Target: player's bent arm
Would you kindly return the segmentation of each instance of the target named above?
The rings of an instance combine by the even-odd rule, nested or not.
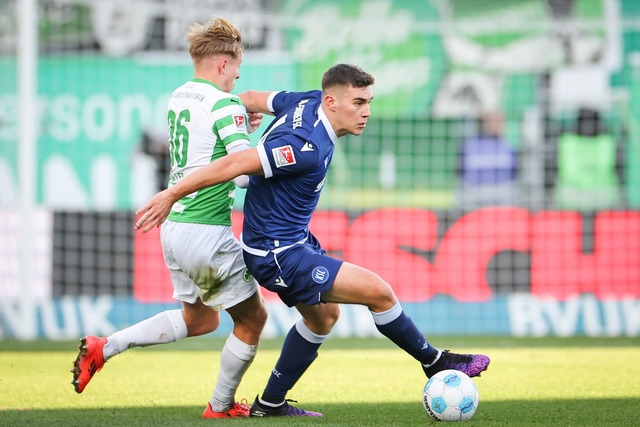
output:
[[[242,188],[247,189],[249,182],[249,175],[243,174],[233,179],[236,186]],[[241,151],[246,150],[251,148],[251,145],[247,142],[248,143],[239,144],[227,149],[228,154]],[[263,115],[260,113],[254,113],[257,114]]]
[[[248,112],[248,121],[249,119],[248,133],[250,134],[257,130],[261,124],[263,120],[263,113],[255,112]]]
[[[258,152],[256,148],[249,149],[229,154],[201,168],[185,177],[175,185],[158,193],[149,200],[146,205],[136,211],[136,215],[140,216],[136,222],[134,228],[145,233],[163,223],[169,214],[174,203],[188,195],[203,188],[230,181],[236,177],[244,174],[249,175],[260,175],[264,174]]]
[[[250,90],[239,94],[238,95],[242,101],[248,111],[252,112],[268,114],[273,115],[268,106],[268,98],[272,92],[267,92]]]

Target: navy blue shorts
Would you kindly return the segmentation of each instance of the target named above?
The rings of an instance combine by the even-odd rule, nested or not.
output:
[[[321,294],[331,288],[343,261],[327,256],[314,236],[310,235],[309,242],[302,244],[298,244],[277,254],[271,252],[266,256],[253,255],[243,250],[244,259],[248,269],[261,286],[278,294],[281,299],[287,306],[291,307],[298,303],[312,305],[321,303]]]

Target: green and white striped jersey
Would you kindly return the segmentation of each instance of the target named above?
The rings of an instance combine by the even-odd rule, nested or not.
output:
[[[171,94],[168,104],[168,116],[171,171],[169,182],[169,188],[194,171],[226,155],[228,151],[240,145],[250,146],[247,124],[248,119],[246,110],[237,96],[222,91],[211,82],[195,78],[178,88]],[[228,182],[199,190],[181,199],[173,205],[172,210],[168,217],[171,221],[218,225],[231,225],[231,213],[235,190],[235,182]]]

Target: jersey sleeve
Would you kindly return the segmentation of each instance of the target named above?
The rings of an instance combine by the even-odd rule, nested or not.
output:
[[[247,125],[248,121],[247,113],[245,108],[241,103],[238,97],[228,97],[220,100],[214,104],[211,113],[213,117],[213,126],[212,130],[219,138],[228,153],[238,146],[250,144]]]
[[[305,150],[304,147],[308,143],[298,138],[289,138],[280,138],[276,140],[268,141],[257,146],[258,153],[262,164],[265,178],[270,178],[274,176],[293,175],[303,174],[314,168],[318,162],[318,150]]]
[[[270,95],[268,102],[269,109],[277,116],[283,111],[295,106],[301,99],[316,97],[322,91],[314,90],[315,91],[301,92],[288,92],[284,91],[280,92],[275,92]]]

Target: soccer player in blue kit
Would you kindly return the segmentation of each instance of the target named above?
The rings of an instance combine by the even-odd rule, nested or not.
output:
[[[289,404],[285,396],[315,359],[320,346],[329,334],[339,317],[339,303],[364,305],[368,307],[378,330],[419,362],[428,378],[443,369],[458,369],[473,378],[489,367],[490,359],[484,355],[451,353],[433,347],[403,310],[391,287],[378,275],[364,268],[326,255],[319,242],[309,231],[308,224],[317,205],[336,143],[344,135],[361,135],[366,126],[373,97],[374,77],[356,66],[339,63],[326,71],[322,80],[322,90],[303,92],[265,92],[249,91],[239,95],[249,112],[260,112],[276,116],[255,148],[224,156],[186,177],[176,185],[157,194],[136,213],[140,216],[134,228],[145,232],[162,223],[177,200],[201,188],[228,181],[239,175],[251,175],[244,207],[244,222],[241,240],[245,262],[250,272],[262,286],[278,294],[285,304],[297,309],[302,317],[288,332],[276,365],[261,396],[257,397],[250,410],[250,416],[322,416],[321,413],[303,410]]]

